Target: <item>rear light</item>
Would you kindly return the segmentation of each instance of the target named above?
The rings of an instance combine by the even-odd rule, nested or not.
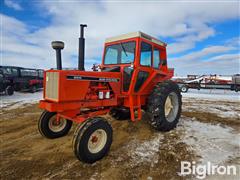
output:
[[[99,95],[98,93],[99,99],[103,99],[104,97],[104,93],[101,91],[99,91]]]
[[[110,93],[111,92],[107,91],[105,97],[107,99],[111,98],[110,97]]]

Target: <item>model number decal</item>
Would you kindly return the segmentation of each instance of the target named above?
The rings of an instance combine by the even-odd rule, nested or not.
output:
[[[67,79],[70,80],[85,80],[94,81],[109,82],[119,82],[119,79],[117,78],[105,78],[101,77],[101,78],[96,77],[92,77],[80,76],[69,75],[68,77],[67,75]]]

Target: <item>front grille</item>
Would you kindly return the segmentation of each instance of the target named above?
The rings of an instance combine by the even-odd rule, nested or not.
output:
[[[59,91],[58,93],[59,79],[59,73],[57,72],[46,72],[46,83],[45,94],[45,98],[53,100],[58,100],[58,95]]]

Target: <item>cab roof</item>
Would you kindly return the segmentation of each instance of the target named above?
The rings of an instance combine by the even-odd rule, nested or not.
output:
[[[134,32],[121,35],[113,37],[107,38],[105,41],[105,43],[108,43],[117,41],[131,38],[138,37],[146,39],[150,41],[159,45],[167,47],[166,46],[168,45],[164,42],[159,40],[158,39],[146,34],[147,33],[140,32],[142,31],[136,31],[138,32]]]

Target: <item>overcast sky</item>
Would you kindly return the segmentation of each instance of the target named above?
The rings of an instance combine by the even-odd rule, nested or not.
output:
[[[240,26],[239,1],[226,1],[221,0],[201,1],[135,1],[86,1],[82,2],[71,0],[63,0],[59,1],[55,0],[1,0],[1,65],[13,65],[27,67],[42,68],[46,68],[56,67],[55,62],[55,53],[51,47],[51,41],[56,40],[61,40],[65,42],[65,47],[62,53],[64,67],[77,67],[78,42],[79,32],[79,23],[86,23],[88,26],[86,30],[86,56],[85,65],[88,69],[94,63],[101,63],[102,52],[105,38],[134,31],[142,31],[163,40],[167,43],[168,61],[169,66],[175,68],[175,74],[179,75],[194,74],[229,74],[240,73],[240,43],[239,36]]]

